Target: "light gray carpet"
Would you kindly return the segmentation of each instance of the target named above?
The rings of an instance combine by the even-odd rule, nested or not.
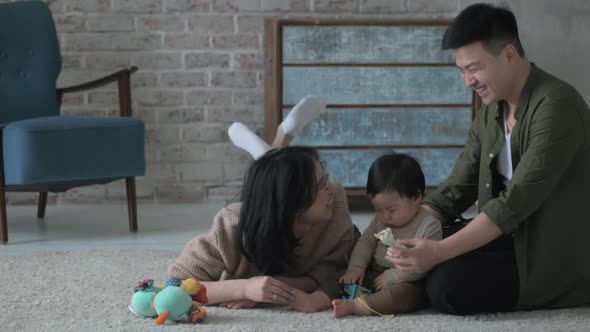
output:
[[[85,252],[61,252],[20,256],[0,256],[0,331],[103,331],[107,330],[128,331],[291,331],[411,331],[590,331],[590,308],[548,311],[525,312],[467,317],[454,317],[426,312],[410,315],[400,315],[393,319],[373,317],[354,317],[337,320],[332,317],[331,311],[314,314],[302,314],[287,308],[271,307],[242,310],[232,310],[209,307],[209,320],[205,325],[177,324],[157,327],[151,319],[137,318],[126,310],[137,281],[146,278],[154,278],[158,284],[166,281],[166,267],[177,253],[161,251],[89,251]]]

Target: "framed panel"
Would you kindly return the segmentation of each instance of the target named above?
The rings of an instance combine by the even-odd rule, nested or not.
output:
[[[466,88],[455,66],[453,52],[441,50],[441,40],[449,22],[442,20],[369,21],[365,20],[308,20],[268,19],[265,23],[265,138],[272,142],[276,128],[292,106],[305,96],[311,94],[321,96],[327,103],[327,112],[307,127],[295,139],[293,144],[315,146],[329,166],[331,176],[353,191],[365,187],[367,172],[372,161],[381,155],[392,151],[408,153],[420,161],[426,175],[429,189],[445,181],[463,148],[475,111],[481,103],[473,92]]]

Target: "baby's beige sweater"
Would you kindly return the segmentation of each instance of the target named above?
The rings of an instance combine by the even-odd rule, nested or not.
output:
[[[390,262],[385,259],[388,247],[373,235],[388,228],[375,216],[355,246],[349,265],[349,270],[358,269],[365,271],[369,268],[376,274],[384,273],[386,280],[390,283],[412,282],[423,278],[425,274],[421,273],[400,271],[393,266]],[[410,223],[401,227],[390,227],[395,239],[411,239],[411,238],[438,240],[442,240],[442,227],[439,221],[432,216],[421,207],[420,210]]]
[[[331,299],[338,297],[339,287],[338,280],[347,269],[347,259],[351,254],[356,238],[344,190],[339,184],[333,184],[334,191],[333,216],[330,221],[313,225],[301,238],[301,245],[295,249],[296,263],[294,271],[283,276],[290,277],[302,277],[307,276],[316,281],[320,290],[327,294]],[[241,203],[234,203],[222,209],[214,219],[213,225],[208,234],[196,237],[189,241],[181,253],[169,268],[168,273],[171,277],[182,278],[194,277],[203,281],[218,281],[232,279],[246,279],[257,275],[255,265],[248,261],[246,257],[241,254],[237,244],[239,215]]]

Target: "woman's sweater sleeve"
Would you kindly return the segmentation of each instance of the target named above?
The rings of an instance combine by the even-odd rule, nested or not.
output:
[[[223,209],[215,216],[213,226],[207,234],[196,237],[189,241],[181,253],[169,267],[168,272],[169,276],[182,279],[193,277],[205,281],[219,281],[223,272],[234,272],[240,264],[241,256],[236,244],[237,222],[239,218],[238,212],[228,207]]]

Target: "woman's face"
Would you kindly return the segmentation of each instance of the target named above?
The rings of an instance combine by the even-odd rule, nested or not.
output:
[[[329,221],[333,215],[333,199],[332,186],[330,185],[329,176],[325,164],[315,161],[315,178],[317,190],[318,191],[314,202],[309,209],[306,210],[301,216],[301,222],[308,223],[322,222]]]

